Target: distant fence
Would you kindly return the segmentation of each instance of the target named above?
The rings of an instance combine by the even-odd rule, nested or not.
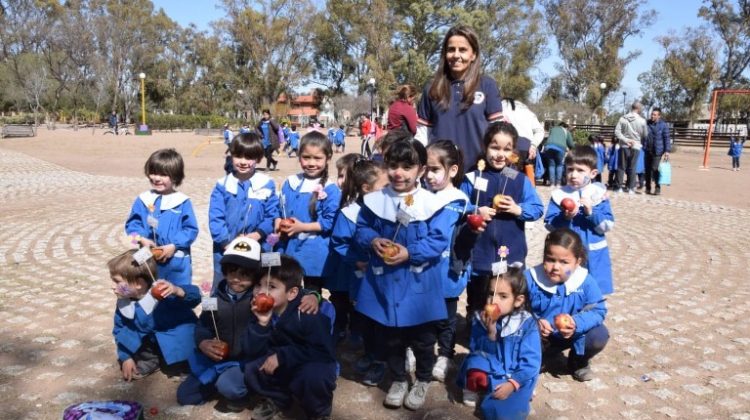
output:
[[[672,127],[670,131],[670,136],[674,144],[680,146],[688,146],[705,148],[708,131],[705,129],[697,129],[678,127]],[[614,126],[608,125],[580,124],[570,126],[576,129],[586,131],[592,134],[602,135],[607,140],[611,139],[614,135]],[[718,132],[714,131],[712,138],[712,147],[729,147],[730,138],[739,134],[735,132]]]

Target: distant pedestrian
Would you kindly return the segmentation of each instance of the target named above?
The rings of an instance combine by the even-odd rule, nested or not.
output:
[[[654,195],[660,195],[659,166],[662,161],[668,161],[671,150],[671,143],[669,130],[669,126],[661,119],[661,109],[657,107],[652,110],[650,119],[648,122],[648,134],[644,146],[645,185],[647,194],[651,194],[651,184],[652,178],[655,185]]]
[[[743,149],[746,138],[740,139],[733,136],[730,140],[730,144],[729,148],[728,155],[732,157],[732,171],[740,171],[740,158],[742,154]]]
[[[615,128],[615,135],[620,146],[617,178],[618,192],[622,192],[625,174],[627,170],[627,185],[625,189],[631,194],[635,194],[636,178],[636,166],[639,153],[642,147],[642,141],[647,138],[648,132],[647,125],[645,119],[640,115],[643,105],[639,102],[634,102],[631,107],[631,111],[620,118]]]

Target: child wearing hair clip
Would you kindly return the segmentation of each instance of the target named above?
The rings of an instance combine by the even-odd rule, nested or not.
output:
[[[603,322],[607,313],[605,300],[595,280],[583,266],[586,260],[586,251],[580,237],[573,231],[567,228],[561,228],[551,232],[545,240],[543,263],[526,271],[531,310],[539,318],[538,322],[544,345],[543,364],[549,364],[549,360],[561,358],[563,350],[570,349],[567,365],[574,379],[581,382],[593,380],[593,373],[590,368],[590,360],[605,348],[609,338],[609,333]]]
[[[472,319],[472,331],[470,343],[470,351],[461,368],[456,382],[463,390],[463,401],[465,405],[473,407],[478,403],[480,393],[487,393],[479,406],[484,419],[525,419],[530,411],[530,402],[537,380],[541,363],[541,342],[536,320],[530,312],[528,289],[522,270],[516,266],[500,270],[489,283],[488,296],[488,303],[483,311],[477,312]]]

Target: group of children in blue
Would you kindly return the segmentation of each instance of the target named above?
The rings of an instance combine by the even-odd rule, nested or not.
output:
[[[130,250],[109,262],[117,303],[114,334],[124,379],[136,379],[155,371],[162,357],[167,364],[189,361],[191,375],[178,387],[177,398],[181,404],[201,404],[220,394],[231,411],[245,409],[251,396],[264,397],[253,409],[253,418],[269,418],[291,406],[294,397],[309,418],[330,418],[337,371],[336,339],[362,340],[365,355],[355,364],[368,385],[378,385],[387,369],[393,381],[383,403],[389,407],[421,408],[433,377],[442,381],[454,355],[458,298],[468,286],[467,320],[472,324],[470,352],[456,375],[467,405],[479,404],[485,418],[525,418],[530,410],[530,399],[543,361],[558,357],[569,347],[568,363],[576,380],[591,380],[589,361],[607,342],[604,295],[614,292],[605,235],[614,221],[604,186],[593,181],[598,172],[596,152],[589,146],[575,147],[566,158],[568,185],[553,192],[544,220],[552,231],[546,239],[543,264],[523,271],[527,251],[524,224],[542,218],[545,208],[530,181],[513,167],[518,132],[510,123],[498,122],[486,128],[479,167],[464,176],[462,152],[449,140],[432,141],[426,148],[400,129],[385,136],[382,163],[352,153],[337,161],[338,179],[327,174],[333,146],[325,134],[312,130],[302,137],[297,151],[301,172],[286,179],[278,193],[272,179],[255,168],[264,155],[262,140],[256,133],[240,133],[229,144],[233,170],[218,181],[210,195],[209,222],[214,254],[213,306],[204,306],[199,320],[192,311],[202,300],[191,276],[190,246],[199,232],[190,200],[176,189],[184,178],[183,160],[173,148],[155,151],[144,167],[152,189],[136,198],[125,228],[154,257],[139,265]],[[281,252],[281,266],[260,268],[261,252]],[[275,301],[271,310],[262,313],[255,297],[264,292]],[[415,382],[409,387],[407,364],[410,352],[415,356]],[[573,321],[562,327],[555,326],[556,315],[569,313]],[[331,304],[319,297],[323,287],[330,291]],[[488,303],[500,309],[494,317],[485,310]],[[481,216],[480,224],[466,222],[471,214]],[[498,258],[498,249],[508,250]]]

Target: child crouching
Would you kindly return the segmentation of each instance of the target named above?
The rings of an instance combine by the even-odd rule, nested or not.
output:
[[[136,250],[130,250],[119,255],[107,263],[113,283],[112,290],[118,298],[114,318],[113,334],[117,348],[118,358],[123,378],[127,381],[140,379],[158,370],[162,359],[166,365],[173,365],[186,360],[194,350],[193,335],[197,318],[192,309],[200,303],[200,293],[198,287],[191,285],[176,286],[165,280],[153,281],[152,275],[156,276],[156,264],[152,258],[142,265],[137,264],[133,256]]]

